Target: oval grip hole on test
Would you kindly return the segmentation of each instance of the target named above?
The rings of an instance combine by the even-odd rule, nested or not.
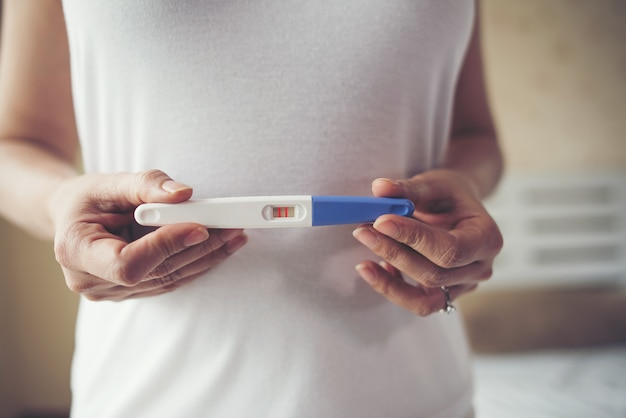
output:
[[[139,224],[145,225],[154,224],[158,222],[160,218],[160,214],[159,210],[151,208],[144,208],[138,207],[136,214],[136,219]]]

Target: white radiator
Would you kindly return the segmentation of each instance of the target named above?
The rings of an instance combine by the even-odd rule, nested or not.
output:
[[[512,173],[505,176],[496,193],[486,202],[486,206],[501,228],[506,243],[494,266],[494,276],[485,286],[516,286],[601,284],[613,283],[626,285],[626,171],[615,172],[587,173],[582,172],[531,174]]]

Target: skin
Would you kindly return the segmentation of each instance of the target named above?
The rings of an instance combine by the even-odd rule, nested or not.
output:
[[[132,218],[132,210],[141,203],[155,202],[174,203],[191,198],[192,189],[157,170],[140,173],[98,174],[79,175],[74,166],[79,147],[71,95],[69,55],[60,0],[5,0],[2,57],[0,61],[0,201],[12,203],[0,205],[0,214],[36,236],[54,240],[56,258],[62,266],[68,288],[92,300],[121,300],[155,295],[171,291],[196,279],[234,253],[248,241],[242,230],[208,230],[197,224],[185,223],[137,233]],[[378,263],[366,259],[356,269],[372,287],[393,302],[420,315],[427,315],[444,307],[444,298],[439,286],[448,285],[452,299],[476,287],[478,282],[490,276],[492,263],[503,242],[497,227],[479,201],[495,187],[501,172],[502,160],[485,97],[477,34],[472,40],[457,88],[451,143],[443,167],[401,180],[379,179],[372,182],[373,195],[406,197],[415,202],[416,210],[413,218],[383,216],[372,225],[363,225],[355,230],[355,237],[385,261]],[[412,278],[417,285],[407,285],[402,276]]]
[[[389,215],[382,216],[372,225],[361,225],[354,232],[355,238],[383,260],[378,263],[368,259],[357,265],[356,270],[371,287],[394,303],[421,316],[427,316],[446,307],[442,286],[447,286],[452,300],[475,289],[479,283],[491,277],[494,258],[502,249],[503,239],[497,226],[480,201],[494,190],[502,174],[503,162],[485,92],[478,25],[477,21],[457,85],[450,142],[442,167],[419,174],[409,179],[377,179],[371,184],[374,196],[409,198],[414,202],[416,210],[412,218]]]
[[[158,170],[132,174],[124,173],[109,175],[79,175],[73,167],[79,146],[74,116],[70,82],[69,55],[61,4],[59,0],[6,0],[4,4],[3,47],[0,69],[0,201],[12,203],[0,205],[1,214],[33,234],[46,239],[53,238],[56,257],[63,269],[67,287],[91,300],[121,300],[155,295],[171,291],[194,280],[227,258],[246,243],[247,239],[241,230],[207,230],[200,225],[191,223],[167,226],[141,236],[133,236],[132,210],[139,204],[150,202],[180,202],[191,198],[192,188],[177,182]]]

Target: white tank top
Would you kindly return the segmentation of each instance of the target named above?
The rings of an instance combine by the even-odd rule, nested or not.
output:
[[[343,0],[339,1],[235,0],[63,0],[69,36],[76,115],[87,171],[107,173],[157,168],[194,187],[194,197],[281,194],[332,194],[369,195],[371,182],[376,177],[403,178],[438,165],[447,142],[455,83],[472,27],[473,3],[467,0]],[[350,235],[355,226],[276,230],[249,230],[249,244],[196,282],[163,296],[115,303],[81,301],[72,380],[74,417],[457,417],[469,412],[472,396],[469,356],[459,316],[434,315],[423,319],[398,308],[368,287],[355,273],[354,264],[374,256]]]

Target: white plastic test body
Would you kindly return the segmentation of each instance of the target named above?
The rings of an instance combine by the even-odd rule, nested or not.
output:
[[[350,196],[318,196],[302,195],[300,196],[266,196],[217,198],[193,200],[175,204],[155,203],[141,204],[135,211],[135,219],[139,224],[147,226],[160,226],[169,224],[189,222],[202,224],[208,228],[270,228],[305,227],[373,222],[378,216],[385,214],[395,214],[408,217],[414,213],[413,203],[406,199]]]

